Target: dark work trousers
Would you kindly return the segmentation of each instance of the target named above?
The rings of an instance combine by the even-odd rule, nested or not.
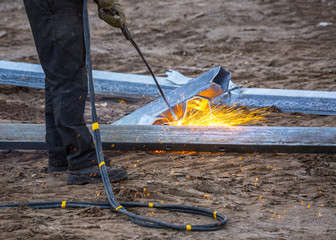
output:
[[[87,75],[85,61],[85,49],[83,31],[83,0],[24,0],[26,10],[33,34],[35,43],[42,67],[46,75],[45,84],[45,110],[46,132],[46,141],[49,152],[49,167],[59,167],[63,168],[68,167],[70,171],[92,166],[97,164],[95,151],[92,136],[87,128],[83,117],[88,90]]]

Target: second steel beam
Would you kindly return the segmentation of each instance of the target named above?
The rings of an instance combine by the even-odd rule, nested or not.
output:
[[[312,114],[327,115],[336,115],[336,92],[318,91],[291,90],[273,89],[248,88],[243,88],[232,91],[230,95],[223,95],[218,98],[218,104],[225,104],[231,106],[235,104],[243,105],[247,107],[261,107],[274,106],[284,112],[296,112]],[[138,97],[143,95],[152,97],[159,95],[156,87],[151,78],[147,76],[99,71],[93,71],[96,92],[100,94],[116,96],[133,97]],[[34,64],[5,61],[0,61],[0,84],[39,88],[44,88],[44,74],[40,65]],[[168,72],[169,76],[165,78],[161,76],[157,79],[165,92],[174,90],[191,80],[175,71]]]
[[[336,154],[336,128],[322,127],[324,128],[312,127],[207,127],[165,126],[124,126],[102,125],[101,130],[103,145],[105,150],[133,150],[152,151],[156,150],[171,151],[190,151],[213,152],[273,152],[302,153],[325,153]],[[45,149],[44,136],[45,138],[45,126],[41,124],[0,124],[0,149]]]
[[[174,110],[178,110],[177,105],[196,96],[203,97],[210,100],[228,91],[230,80],[231,73],[227,71],[221,67],[217,67],[196,78],[191,80],[187,83],[174,91],[168,92],[166,95],[168,101]],[[153,125],[153,118],[155,118],[163,115],[167,118],[173,119],[169,115],[168,108],[162,98],[159,98],[154,101],[137,110],[125,117],[112,124],[115,125]],[[180,111],[175,111],[176,114]]]

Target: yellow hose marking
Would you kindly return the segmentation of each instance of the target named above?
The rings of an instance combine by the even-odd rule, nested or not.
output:
[[[98,129],[99,129],[99,123],[97,122],[95,123],[93,123],[92,126],[92,130],[94,131]]]

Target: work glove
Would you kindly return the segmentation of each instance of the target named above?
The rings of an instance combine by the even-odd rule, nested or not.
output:
[[[126,17],[124,11],[119,2],[119,0],[95,0],[95,1],[98,5],[98,13],[100,18],[110,25],[117,28],[122,28],[124,24],[126,21]]]

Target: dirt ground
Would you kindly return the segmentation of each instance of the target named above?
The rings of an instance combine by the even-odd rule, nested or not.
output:
[[[105,155],[112,160],[113,165],[127,169],[129,174],[128,181],[112,185],[119,201],[134,201],[194,205],[219,211],[229,217],[229,222],[223,230],[214,232],[183,232],[142,228],[132,223],[126,218],[110,211],[95,208],[75,209],[34,210],[26,208],[0,210],[0,239],[210,239],[336,239],[336,155],[318,154],[249,154],[227,153],[218,154],[188,153],[118,152],[105,151]],[[332,0],[226,0],[197,0],[143,1],[129,0],[121,1],[129,18],[130,30],[157,74],[163,76],[167,69],[175,69],[188,76],[195,77],[214,67],[220,65],[232,72],[232,79],[234,83],[250,87],[336,91],[336,2]],[[66,185],[66,173],[47,174],[47,153],[43,151],[14,151],[0,150],[0,204],[19,202],[46,201],[106,201],[106,195],[102,184],[79,186]],[[95,5],[90,2],[89,11],[91,20],[92,50],[94,69],[141,74],[147,74],[137,54],[116,28],[112,29],[97,18]],[[0,0],[0,60],[39,63],[22,1],[18,0],[7,1]],[[0,86],[0,123],[44,123],[44,99],[42,90],[5,86]],[[148,99],[134,99],[97,97],[98,114],[102,123],[111,123],[147,103]],[[267,126],[335,126],[336,117],[295,114],[271,113]],[[208,219],[145,209],[135,211],[143,215],[182,224],[207,223]],[[321,26],[321,22],[333,23],[327,26]],[[88,106],[86,117],[90,123]]]

